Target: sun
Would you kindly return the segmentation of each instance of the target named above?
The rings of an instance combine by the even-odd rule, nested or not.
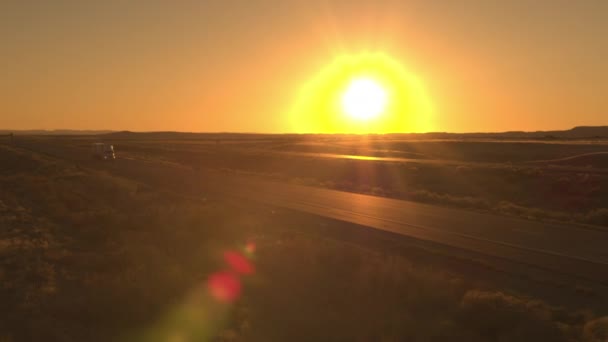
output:
[[[386,109],[388,98],[386,90],[375,80],[368,78],[359,78],[351,81],[342,96],[342,100],[341,104],[344,112],[353,119],[366,121],[378,117]]]
[[[288,115],[293,131],[300,133],[323,133],[372,134],[412,132],[427,132],[433,129],[433,103],[421,79],[411,70],[407,69],[401,61],[381,52],[366,52],[355,54],[346,54],[337,56],[325,67],[302,84],[297,93]]]

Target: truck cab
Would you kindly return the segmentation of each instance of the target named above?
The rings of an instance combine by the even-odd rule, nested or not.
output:
[[[113,145],[102,143],[94,143],[92,146],[92,154],[93,158],[101,160],[114,160],[115,158],[114,148]]]

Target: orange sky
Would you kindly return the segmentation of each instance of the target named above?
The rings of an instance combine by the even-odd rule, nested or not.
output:
[[[560,129],[580,125],[608,125],[608,0],[569,1],[565,0],[361,1],[265,0],[155,1],[65,1],[33,2],[8,0],[0,3],[0,129],[88,129],[262,132],[297,132],[286,114],[291,110],[303,85],[339,56],[379,51],[398,61],[423,82],[434,107],[433,131],[488,131]]]

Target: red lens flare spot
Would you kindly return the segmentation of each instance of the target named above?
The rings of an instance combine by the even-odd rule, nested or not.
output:
[[[240,253],[235,251],[226,251],[224,254],[224,259],[227,264],[236,272],[240,274],[246,274],[244,275],[252,274],[256,271],[252,263],[244,256]]]
[[[230,272],[224,271],[212,274],[209,278],[207,283],[209,291],[212,297],[219,301],[224,302],[232,302],[236,300],[240,296],[241,290],[241,285],[240,281],[236,275]]]

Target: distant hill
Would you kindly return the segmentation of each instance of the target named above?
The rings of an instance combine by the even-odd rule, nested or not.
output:
[[[508,139],[541,139],[545,140],[558,139],[581,139],[604,138],[608,138],[608,126],[578,126],[569,130],[549,131],[535,131],[531,132],[519,131],[514,131],[485,133],[481,132],[475,133],[459,133],[437,132],[414,134],[405,134],[408,136],[443,139],[458,138],[473,138]]]
[[[225,140],[236,139],[262,139],[266,137],[275,137],[279,134],[240,133],[208,133],[186,132],[163,131],[155,132],[142,132],[120,131],[118,132],[112,132],[104,135],[105,138],[116,139],[138,139],[161,140],[199,139],[221,139]]]
[[[579,137],[583,136],[586,137],[608,137],[608,126],[579,126],[567,131],[563,131],[564,136]]]
[[[18,135],[93,135],[108,134],[114,131],[108,130],[76,130],[60,129],[58,130],[0,130],[0,134],[4,135],[12,133]]]
[[[608,126],[579,126],[569,130],[553,131],[536,131],[532,132],[518,131],[514,131],[490,133],[455,133],[441,132],[419,133],[400,133],[388,134],[388,136],[394,137],[420,139],[420,138],[431,139],[457,139],[476,138],[499,139],[537,139],[541,140],[564,139],[582,139],[603,138],[608,139]],[[120,139],[138,139],[136,138],[167,140],[192,139],[261,139],[282,136],[286,138],[300,138],[329,136],[332,134],[272,134],[250,133],[205,133],[183,132],[139,132],[121,131],[107,134],[107,138]],[[342,134],[342,136],[348,136],[351,134]]]
[[[274,138],[281,136],[289,139],[294,138],[304,139],[309,138],[335,136],[331,134],[276,134],[254,133],[207,133],[167,131],[151,132],[115,131],[105,130],[26,130],[22,131],[16,130],[0,130],[0,135],[12,133],[19,135],[102,135],[111,139],[137,139],[168,140],[193,139],[220,139],[224,140],[239,139],[257,139]],[[484,133],[485,132],[465,133],[433,132],[425,133],[393,133],[385,136],[409,139],[465,139],[469,138],[486,139],[530,139],[541,140],[564,139],[608,139],[608,126],[579,126],[568,130],[544,131],[527,132],[523,131],[515,131]],[[353,134],[341,134],[341,136],[358,136]]]

